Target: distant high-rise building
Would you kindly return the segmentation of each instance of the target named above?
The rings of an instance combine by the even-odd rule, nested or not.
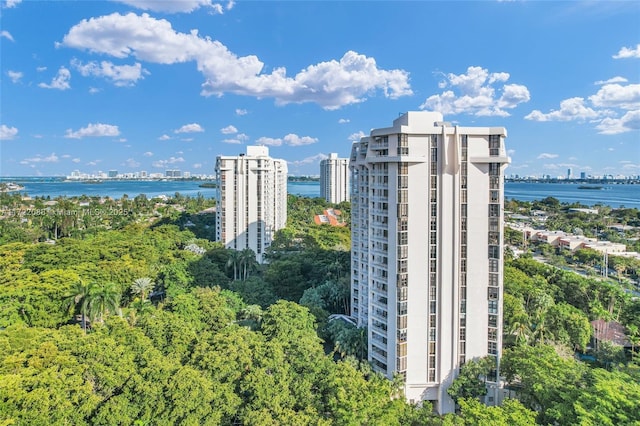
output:
[[[572,179],[572,170],[573,169],[569,168],[567,170],[567,177],[565,178],[569,179]]]
[[[180,170],[176,169],[168,169],[170,170],[165,170],[165,177],[172,178],[178,178],[182,177],[182,173]]]
[[[349,160],[346,158],[338,158],[337,153],[331,153],[327,159],[321,160],[320,165],[320,196],[330,203],[336,204],[341,202],[350,200],[350,183]]]
[[[109,170],[108,173],[108,177],[111,178],[116,178],[118,175],[118,171],[116,170]]]
[[[584,179],[582,180],[586,179],[586,174],[585,172],[581,172],[580,175],[580,179]]]
[[[270,246],[276,231],[286,226],[287,212],[287,165],[285,160],[270,158],[267,146],[248,146],[246,154],[235,156],[217,156],[215,169],[218,185],[216,215],[216,240],[224,243],[227,248],[238,250],[249,248],[255,252],[257,261],[263,263],[265,250]]]
[[[439,413],[454,412],[455,404],[446,392],[464,362],[488,356],[493,357],[495,366],[486,378],[493,388],[486,397],[495,399],[502,342],[503,246],[503,171],[509,161],[504,144],[506,130],[502,127],[460,127],[444,122],[440,113],[422,111],[404,113],[390,127],[371,130],[370,135],[353,144],[350,160],[351,171],[352,239],[351,313],[359,326],[368,328],[368,357],[375,369],[390,378],[398,372],[405,381],[405,396],[410,401],[430,400]]]

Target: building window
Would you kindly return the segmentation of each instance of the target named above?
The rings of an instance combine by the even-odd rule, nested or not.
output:
[[[403,372],[407,367],[407,357],[397,358],[397,371],[399,372]]]
[[[489,327],[497,327],[498,325],[498,316],[494,314],[490,314],[488,319],[489,325]]]
[[[500,135],[490,135],[489,138],[489,144],[490,156],[499,156],[500,150],[501,141],[500,139]]]
[[[496,287],[488,287],[488,299],[492,300],[494,299],[498,299],[499,295],[499,289]]]
[[[403,245],[409,244],[408,243],[408,232],[399,232],[398,235],[398,244]]]
[[[497,314],[498,312],[498,301],[496,300],[489,300],[488,303],[488,310],[490,314]]]
[[[495,328],[489,328],[488,333],[488,340],[491,341],[497,341],[497,329]]]

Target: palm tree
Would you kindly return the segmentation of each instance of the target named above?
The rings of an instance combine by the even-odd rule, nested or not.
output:
[[[624,273],[626,269],[626,265],[624,263],[620,262],[616,262],[614,266],[614,269],[616,272],[618,279],[619,282],[622,282],[623,275],[623,271]]]
[[[531,334],[531,329],[526,321],[515,321],[512,325],[510,333],[515,336],[516,342],[518,344],[526,344],[528,341]]]
[[[234,250],[233,249],[229,255],[226,265],[227,269],[229,269],[233,268],[234,274],[234,281],[238,280],[239,271],[240,267],[241,260],[241,256],[240,252]]]
[[[114,313],[119,311],[119,305],[121,294],[113,283],[107,283],[93,288],[91,292],[88,304],[90,317],[94,320],[103,323],[105,313]]]
[[[246,280],[250,272],[254,270],[257,262],[256,263],[255,253],[250,248],[244,248],[240,253],[239,260],[240,258],[240,264],[242,267],[242,280]]]
[[[547,332],[547,328],[545,324],[545,316],[539,316],[536,320],[536,322],[533,330],[531,336],[534,343],[538,343],[543,344],[545,343],[545,333]]]
[[[93,286],[92,284],[85,284],[79,279],[72,287],[69,294],[65,298],[64,304],[67,310],[73,308],[75,313],[79,313],[81,316],[81,320],[82,328],[86,334],[87,327],[86,320],[89,310],[89,305],[91,298],[91,294]]]
[[[141,300],[145,300],[149,292],[155,287],[155,283],[148,277],[143,277],[135,280],[131,286],[131,291],[135,294],[140,296]]]

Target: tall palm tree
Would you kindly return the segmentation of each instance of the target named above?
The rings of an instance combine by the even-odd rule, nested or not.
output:
[[[536,319],[536,322],[531,335],[532,340],[534,343],[545,344],[545,334],[548,330],[545,323],[545,316],[541,316]]]
[[[133,294],[139,295],[141,300],[145,300],[147,296],[155,286],[155,283],[148,277],[143,277],[135,280],[131,286],[131,290]]]
[[[94,287],[91,292],[88,304],[90,317],[92,319],[102,323],[104,320],[104,315],[107,313],[114,313],[119,311],[119,305],[121,294],[113,283],[99,285]]]
[[[86,334],[87,324],[86,320],[89,313],[89,305],[91,298],[91,294],[93,286],[91,283],[85,284],[80,280],[74,283],[64,300],[64,304],[67,310],[73,307],[74,313],[80,313],[82,328]]]
[[[229,255],[226,265],[227,269],[229,269],[233,268],[234,274],[234,281],[238,280],[239,271],[240,267],[241,260],[241,256],[240,252],[231,249],[231,253]]]
[[[521,321],[515,321],[512,325],[510,332],[515,338],[517,344],[526,344],[528,341],[531,334],[531,330],[526,320]]]
[[[257,262],[256,261],[255,254],[253,250],[248,248],[244,248],[240,253],[240,263],[242,267],[242,280],[246,280],[248,277],[250,272],[254,270]]]

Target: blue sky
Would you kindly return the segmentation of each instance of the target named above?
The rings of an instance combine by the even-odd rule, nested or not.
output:
[[[67,175],[76,169],[89,173],[108,170],[162,172],[169,167],[195,173],[213,173],[216,155],[244,153],[246,145],[268,144],[271,156],[288,160],[290,175],[319,174],[319,161],[332,151],[347,157],[353,140],[377,127],[388,127],[400,112],[423,109],[441,111],[447,121],[465,126],[505,126],[508,132],[507,147],[513,160],[506,174],[565,176],[569,167],[576,174],[640,175],[640,2],[456,1],[216,2],[212,0],[157,1],[145,0],[95,1],[56,1],[2,0],[0,12],[0,175]]]

